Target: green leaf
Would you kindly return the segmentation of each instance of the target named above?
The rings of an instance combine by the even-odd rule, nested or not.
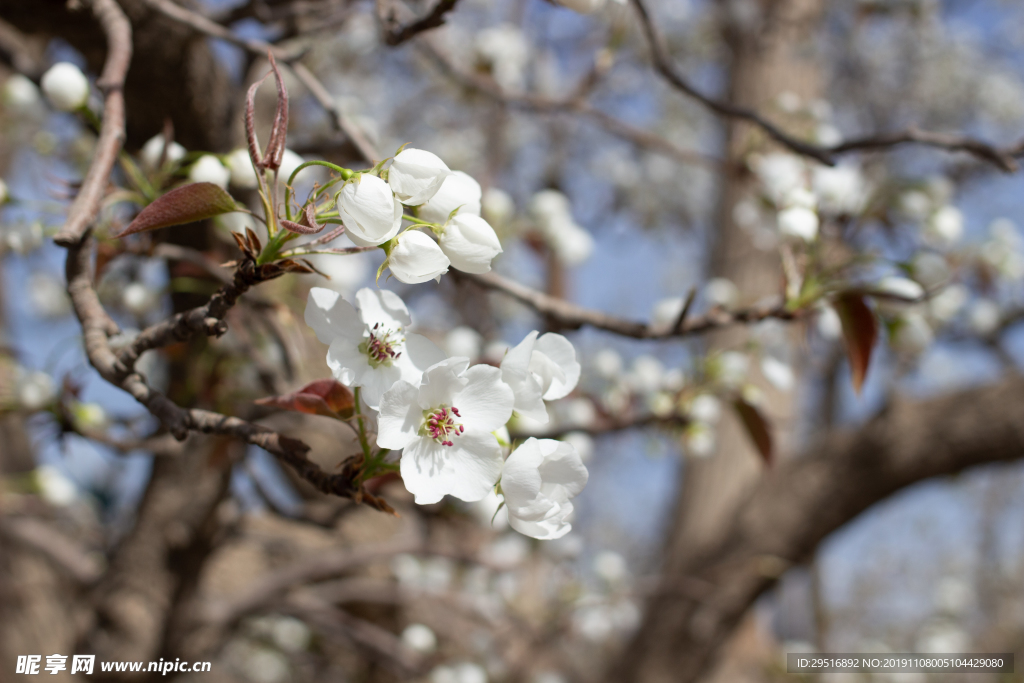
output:
[[[767,465],[771,465],[773,461],[773,443],[769,424],[757,407],[739,396],[733,401],[733,405],[758,451]]]
[[[236,203],[229,193],[213,183],[201,182],[188,184],[170,191],[155,200],[139,213],[125,231],[115,237],[120,238],[129,235],[202,220],[238,210]]]
[[[878,335],[878,325],[876,317],[859,292],[844,292],[835,299],[834,306],[841,320],[851,372],[851,380],[856,394],[860,393],[868,371],[872,354]]]

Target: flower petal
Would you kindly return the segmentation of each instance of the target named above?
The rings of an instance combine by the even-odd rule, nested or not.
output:
[[[503,251],[499,240],[492,227],[482,218],[470,214],[464,216],[458,213],[446,227],[439,240],[440,248],[450,260],[453,267],[464,272],[480,274],[491,271],[491,261]]]
[[[361,319],[368,329],[372,329],[375,324],[379,324],[386,329],[393,330],[411,325],[412,319],[406,306],[398,295],[388,290],[362,288],[355,295]]]
[[[582,368],[576,358],[575,350],[571,342],[562,335],[554,333],[546,333],[539,338],[534,350],[543,354],[555,364],[562,371],[553,378],[544,395],[545,400],[553,400],[561,398],[569,394],[577,386]],[[533,362],[531,358],[531,371],[533,368]]]
[[[458,215],[480,215],[481,209],[482,191],[478,182],[467,174],[461,171],[456,171],[446,177],[435,195],[418,209],[418,216],[424,220],[443,225],[448,219],[453,210],[458,209]]]
[[[502,460],[500,447],[492,434],[467,433],[454,438],[454,446],[444,446],[428,438],[420,437],[414,440],[404,449],[400,466],[401,473],[407,489],[414,494],[417,505],[438,502],[445,495],[450,495],[468,502],[482,500],[492,489],[501,474]]]
[[[340,336],[352,339],[361,339],[363,332],[363,325],[354,307],[342,298],[338,292],[324,288],[314,287],[309,292],[304,315],[305,322],[314,330],[321,343],[329,344]]]
[[[416,387],[404,381],[399,380],[380,397],[377,443],[380,448],[400,449],[405,447],[418,436],[418,430],[423,420],[422,411],[416,401],[418,391]]]
[[[456,392],[452,399],[452,404],[460,410],[462,422],[468,432],[484,432],[489,433],[505,425],[511,417],[515,400],[512,389],[501,379],[502,374],[500,369],[485,365],[476,365],[465,371],[464,378],[468,381],[465,386]]]
[[[394,275],[399,281],[409,284],[416,284],[440,277],[440,275],[447,272],[450,262],[437,244],[425,234],[417,230],[408,230],[400,235],[388,258],[388,265]]]
[[[469,365],[469,359],[461,357],[452,357],[439,362],[429,367],[423,374],[418,396],[418,402],[423,410],[435,408],[441,405],[452,405],[453,396],[467,384],[467,380],[463,375]]]
[[[421,383],[423,374],[427,368],[445,360],[445,354],[438,346],[424,336],[413,333],[406,333],[404,347],[395,364],[402,372],[402,379],[416,385]]]

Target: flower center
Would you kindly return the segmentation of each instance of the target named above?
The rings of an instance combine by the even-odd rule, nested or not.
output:
[[[443,405],[430,411],[424,411],[425,421],[421,433],[443,446],[453,446],[452,439],[464,432],[464,426],[460,423],[456,422],[455,418],[461,418],[458,410],[455,406],[449,407]]]
[[[400,335],[400,330],[395,332],[381,328],[380,323],[376,323],[370,333],[369,338],[360,344],[360,350],[368,356],[369,362],[372,367],[377,367],[381,365],[390,366],[392,362],[401,356],[401,351],[397,350],[404,339]]]

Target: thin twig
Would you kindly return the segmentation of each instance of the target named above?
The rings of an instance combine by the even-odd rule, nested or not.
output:
[[[397,46],[411,39],[422,32],[445,25],[445,15],[454,9],[458,0],[438,0],[430,12],[423,17],[404,24],[399,24],[392,10],[386,17],[382,16],[382,20],[386,21],[384,36],[385,42],[391,46]]]
[[[797,154],[811,158],[829,166],[836,165],[835,157],[844,153],[872,149],[886,149],[908,143],[913,143],[945,150],[966,152],[995,165],[1003,172],[1015,173],[1019,167],[1014,157],[1024,154],[1024,141],[1008,149],[1000,149],[980,140],[964,136],[923,131],[913,127],[898,133],[873,135],[828,147],[819,146],[794,137],[782,130],[753,110],[709,97],[701,92],[678,72],[667,53],[664,42],[642,0],[631,0],[636,10],[650,50],[655,69],[670,85],[720,116],[747,121],[757,126],[777,142]]]
[[[530,288],[492,272],[481,274],[454,272],[456,278],[469,280],[485,288],[501,292],[527,305],[545,317],[555,321],[560,327],[571,329],[590,326],[624,336],[640,339],[664,339],[694,335],[732,325],[752,323],[771,318],[783,320],[797,319],[803,314],[799,311],[791,311],[780,305],[765,307],[754,307],[732,311],[717,308],[699,316],[691,316],[680,325],[676,325],[677,320],[667,324],[652,324],[615,317],[600,311],[584,308],[567,301]]]

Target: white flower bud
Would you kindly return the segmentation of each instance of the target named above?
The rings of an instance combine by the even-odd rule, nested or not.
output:
[[[987,337],[998,330],[1001,320],[1001,313],[999,305],[995,301],[985,298],[976,300],[971,306],[968,315],[968,321],[971,328],[976,334]]]
[[[819,219],[816,213],[810,209],[803,206],[793,206],[779,212],[777,218],[778,227],[781,234],[802,239],[806,241],[812,241],[817,237],[819,226]]]
[[[736,307],[739,301],[740,296],[739,289],[730,279],[718,277],[712,279],[705,285],[704,296],[707,302],[711,306],[718,306],[728,310]]]
[[[77,488],[74,483],[55,467],[48,465],[42,465],[35,470],[35,476],[42,498],[51,505],[62,507],[67,506],[74,502],[78,495]]]
[[[439,280],[441,275],[447,272],[450,264],[449,259],[433,240],[425,234],[416,230],[408,230],[397,237],[397,241],[392,248],[387,260],[388,267],[399,281],[409,284],[421,283],[433,279]]]
[[[491,260],[503,251],[495,232],[485,220],[474,214],[462,215],[460,210],[445,227],[439,239],[440,247],[455,268],[468,273],[485,273],[491,271]]]
[[[864,207],[867,195],[864,179],[859,168],[852,165],[841,165],[834,167],[827,167],[823,166],[815,167],[813,174],[813,188],[819,199],[820,206],[823,211],[834,214],[851,215],[859,213]]]
[[[950,277],[950,271],[947,261],[942,255],[932,252],[921,252],[914,257],[912,268],[914,279],[921,283],[924,287],[931,290],[947,282]]]
[[[623,361],[621,355],[613,349],[606,348],[599,351],[595,354],[593,363],[596,371],[600,376],[606,379],[616,379],[620,375],[623,365]]]
[[[387,183],[377,177],[366,174],[359,174],[345,184],[336,197],[337,206],[347,234],[352,241],[361,246],[375,246],[388,241],[396,235],[401,226],[403,211],[402,205],[393,194]]]
[[[258,186],[258,179],[247,148],[239,148],[231,152],[226,159],[226,164],[230,172],[230,184],[235,187],[243,189],[256,189]]]
[[[165,145],[165,138],[161,133],[149,139],[142,148],[140,154],[140,159],[144,167],[151,169],[156,169]],[[180,161],[186,154],[186,149],[177,142],[172,141],[167,146],[166,153],[164,153],[164,163],[167,164]]]
[[[413,651],[418,653],[429,654],[435,651],[437,646],[437,639],[433,631],[428,627],[422,624],[411,624],[403,630],[401,638],[403,645]]]
[[[960,210],[952,206],[944,206],[934,213],[929,219],[926,231],[926,235],[934,241],[943,246],[948,246],[958,241],[963,234],[964,224],[964,218]]]
[[[396,155],[388,171],[388,182],[395,195],[404,205],[417,206],[425,203],[437,193],[444,181],[451,172],[441,159],[432,153],[424,150],[409,148]]]
[[[716,441],[715,432],[706,423],[696,423],[689,426],[686,430],[684,436],[684,443],[687,454],[697,458],[707,458],[714,454],[716,446]]]
[[[675,322],[682,311],[685,301],[680,297],[671,297],[657,301],[652,314],[652,320],[654,324],[663,326],[671,324]]]
[[[88,79],[76,65],[66,62],[60,62],[51,67],[43,76],[41,80],[42,89],[47,99],[54,108],[63,111],[74,111],[86,104],[90,90]]]
[[[833,340],[838,339],[842,333],[842,326],[840,318],[838,314],[832,306],[823,306],[820,310],[817,318],[816,325],[817,331],[824,339]]]
[[[291,175],[305,160],[303,157],[292,150],[286,148],[282,156],[282,160],[278,172],[278,176],[283,182],[287,182]],[[303,173],[309,172],[308,167]]]
[[[920,221],[926,218],[932,207],[932,201],[928,194],[920,190],[908,190],[900,195],[898,201],[898,208],[906,217],[916,221]]]
[[[969,291],[964,285],[957,283],[947,287],[929,300],[928,305],[929,311],[932,317],[941,323],[946,323],[954,319],[966,303],[969,297]]]
[[[479,333],[467,326],[458,326],[449,331],[445,336],[444,347],[450,357],[465,357],[473,361],[479,358],[482,350],[483,339]]]
[[[39,90],[31,80],[20,74],[14,74],[5,81],[3,88],[3,103],[14,112],[27,113],[37,108],[41,100]]]
[[[910,300],[916,300],[922,298],[925,294],[924,290],[920,284],[907,278],[899,276],[886,276],[875,285],[875,289],[878,293],[890,295],[901,299]]]
[[[689,417],[694,421],[712,425],[717,423],[721,416],[722,409],[720,400],[716,397],[710,394],[701,394],[694,398],[690,405],[688,412]]]
[[[429,201],[419,207],[418,216],[424,220],[441,225],[446,223],[452,211],[458,209],[458,216],[481,215],[481,208],[482,191],[478,182],[466,173],[459,171],[455,171],[445,178],[439,189]]]
[[[761,370],[763,375],[767,381],[780,391],[789,391],[793,386],[795,382],[795,376],[791,367],[787,364],[771,356],[767,356],[761,359]]]
[[[122,304],[126,310],[137,316],[142,316],[149,312],[155,307],[158,302],[158,293],[143,283],[137,282],[132,282],[123,289],[121,295]]]
[[[507,222],[515,214],[515,205],[510,195],[506,192],[498,188],[490,188],[483,194],[482,201],[482,215],[493,225],[501,225]]]
[[[208,182],[219,186],[226,189],[231,175],[230,170],[225,167],[217,157],[208,154],[200,157],[191,167],[189,171],[189,180],[193,182]]]
[[[47,373],[39,371],[28,372],[18,380],[18,401],[21,408],[28,411],[35,411],[43,409],[55,399],[56,391],[52,379]]]
[[[921,354],[931,343],[934,336],[932,329],[922,315],[915,313],[909,313],[899,320],[890,341],[892,348],[898,352],[914,355]]]

